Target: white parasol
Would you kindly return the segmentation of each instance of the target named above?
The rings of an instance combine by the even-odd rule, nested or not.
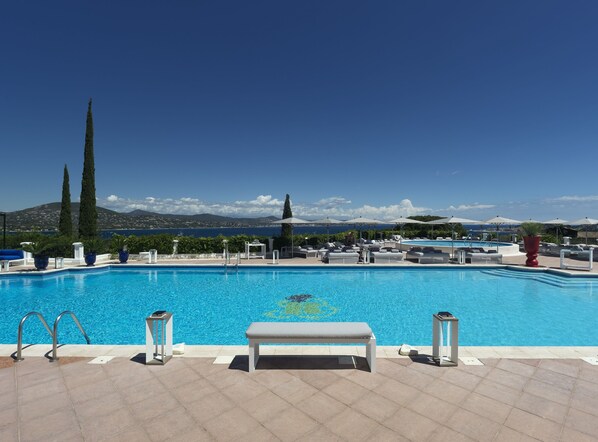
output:
[[[497,252],[499,249],[499,226],[504,224],[511,225],[518,225],[522,223],[521,221],[504,217],[498,216],[495,217],[484,221],[485,223],[490,224],[496,225],[497,235]]]
[[[291,227],[291,241],[292,245],[291,254],[292,259],[294,256],[294,246],[293,235],[292,228],[293,230],[293,225],[298,224],[310,224],[313,222],[294,217],[290,217],[284,219],[273,221],[272,224],[289,224]]]

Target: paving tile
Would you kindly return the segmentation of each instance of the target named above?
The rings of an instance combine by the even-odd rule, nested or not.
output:
[[[182,432],[173,436],[173,437],[168,439],[169,442],[194,442],[213,441],[217,440],[211,435],[202,427],[198,425],[194,425],[193,427],[189,428]]]
[[[18,393],[19,403],[24,404],[42,399],[42,398],[49,397],[66,392],[66,387],[62,378],[60,378],[51,380],[44,384],[38,384],[27,387],[19,387]]]
[[[489,380],[484,379],[474,390],[474,392],[511,406],[515,404],[521,394],[520,390],[513,389]]]
[[[523,390],[528,393],[565,405],[568,405],[571,396],[571,392],[543,382],[532,379],[526,385]]]
[[[569,360],[549,359],[544,359],[539,362],[540,368],[556,372],[565,375],[573,377],[577,377],[582,367],[576,364],[572,364]]]
[[[331,370],[305,370],[297,372],[297,376],[298,378],[317,389],[322,389],[330,385],[335,382],[339,379],[339,375]],[[358,370],[351,370],[351,373],[362,373],[367,375],[369,374]]]
[[[478,441],[492,441],[498,433],[501,427],[501,425],[491,420],[463,409],[458,409],[448,420],[446,425],[458,432]]]
[[[66,391],[52,396],[47,396],[38,400],[19,405],[20,421],[27,421],[50,414],[52,414],[60,410],[67,408],[72,408],[72,403]]]
[[[470,393],[461,404],[462,408],[479,415],[485,417],[498,423],[503,425],[511,410],[512,406],[503,403],[492,398],[475,393]]]
[[[431,419],[439,423],[444,424],[455,413],[458,408],[455,405],[428,394],[422,393],[406,404],[407,408]]]
[[[566,426],[573,429],[586,434],[595,436],[598,435],[598,420],[595,415],[593,415],[574,409],[570,409],[567,417],[565,423]]]
[[[405,408],[401,408],[396,414],[384,422],[385,426],[393,430],[402,436],[413,441],[424,441],[429,439],[429,438],[440,425],[426,417]]]
[[[168,394],[168,392],[164,386],[155,377],[128,387],[117,389],[127,404],[133,404],[154,397],[158,397],[162,395]]]
[[[143,369],[143,367],[139,367],[133,366],[134,367],[127,366],[126,369],[121,372],[113,372],[108,375],[111,381],[116,387],[121,388],[127,388],[155,378],[148,370]]]
[[[528,377],[524,376],[504,370],[499,368],[496,368],[489,372],[485,379],[517,390],[521,390],[525,385],[528,381]]]
[[[368,440],[378,442],[409,442],[409,439],[403,436],[388,428],[379,425],[373,433],[368,436]]]
[[[448,442],[446,441],[455,442],[471,442],[475,440],[450,428],[441,426],[435,430],[427,441],[428,442]]]
[[[411,386],[420,390],[425,390],[427,386],[438,380],[436,377],[421,373],[414,369],[408,368],[403,368],[400,372],[400,376],[393,378],[400,382]]]
[[[253,417],[263,424],[265,422],[291,406],[290,404],[276,395],[269,391],[265,391],[265,392],[253,398],[241,403],[241,407]]]
[[[390,400],[400,405],[404,405],[423,392],[410,386],[391,379],[390,379],[374,388],[374,392],[381,395]]]
[[[8,408],[1,411],[0,412],[0,428],[3,427],[15,424],[17,423],[17,407],[11,407],[13,408]]]
[[[288,382],[296,378],[296,377],[283,370],[271,370],[267,371],[257,371],[248,376],[250,377],[259,383],[269,388],[272,388],[284,383]]]
[[[373,392],[369,392],[360,398],[354,403],[352,404],[351,408],[372,419],[380,423],[389,418],[397,412],[400,406],[394,402],[389,400],[378,394]]]
[[[369,392],[369,390],[357,384],[343,378],[340,378],[335,382],[322,390],[325,393],[337,400],[347,405],[351,405],[364,395]]]
[[[173,389],[190,384],[191,383],[202,378],[198,373],[189,367],[184,366],[175,372],[175,373],[157,376],[167,389]]]
[[[429,394],[445,401],[455,404],[460,404],[466,398],[469,393],[469,391],[456,385],[452,384],[441,379],[435,379],[434,381],[425,387],[424,391]]]
[[[559,424],[563,424],[567,415],[568,407],[559,403],[524,392],[516,403],[515,406],[520,409],[535,415],[555,422]]]
[[[316,429],[305,435],[297,439],[298,442],[303,442],[324,441],[331,442],[338,441],[342,441],[341,437],[337,435],[323,425],[319,425]],[[372,439],[373,440],[382,440],[380,439]]]
[[[473,374],[467,372],[459,369],[446,369],[440,379],[460,387],[471,390],[477,386],[482,380],[482,378]]]
[[[18,392],[15,390],[13,391],[12,391],[1,394],[2,400],[0,400],[0,411],[16,407],[18,402],[17,397]]]
[[[325,423],[325,426],[335,434],[346,440],[368,440],[370,435],[378,428],[379,424],[373,420],[352,409],[347,409]]]
[[[558,440],[560,436],[562,426],[552,421],[537,416],[522,410],[514,408],[511,412],[505,423],[505,425],[515,430],[535,438],[547,441]]]
[[[4,442],[16,442],[19,440],[18,437],[18,431],[16,423],[15,425],[11,425],[3,427],[0,427],[0,440]]]
[[[507,359],[500,359],[495,367],[505,371],[523,376],[527,378],[532,377],[536,370],[536,367],[519,360]]]
[[[494,442],[537,442],[538,439],[534,438],[505,426],[502,426]]]
[[[324,423],[348,408],[349,407],[328,395],[322,392],[318,392],[313,395],[297,403],[296,407],[304,412],[320,423]]]
[[[578,385],[571,398],[570,407],[593,415],[598,417],[598,395],[590,391],[582,389],[579,389],[579,380]]]
[[[222,370],[215,371],[205,376],[212,384],[216,388],[221,390],[235,384],[235,383],[240,382],[243,378],[248,376],[248,374],[244,372],[239,372],[235,370],[221,369]]]
[[[295,404],[315,394],[318,390],[310,385],[297,378],[294,378],[288,382],[280,384],[272,388],[271,391],[292,404]]]
[[[147,423],[144,427],[152,441],[162,441],[173,436],[189,431],[195,426],[195,422],[191,415],[182,407],[178,407],[163,414]]]
[[[186,407],[189,412],[198,422],[202,423],[219,415],[235,407],[235,403],[226,396],[218,391],[194,402],[187,404]]]
[[[217,416],[202,423],[202,424],[211,435],[219,440],[243,440],[247,435],[251,435],[257,428],[261,427],[260,423],[239,407],[235,407]]]
[[[541,368],[538,368],[535,373],[533,377],[534,380],[543,382],[550,385],[554,386],[567,391],[572,391],[575,385],[575,378],[552,371]]]
[[[107,437],[115,435],[130,427],[136,426],[137,423],[131,412],[125,409],[121,409],[106,415],[80,421],[81,429],[86,441],[97,441]]]
[[[156,394],[156,395],[135,403],[129,404],[129,408],[137,420],[146,421],[154,418],[166,412],[176,408],[181,404],[169,393],[164,394]]]
[[[19,376],[19,388],[26,388],[42,384],[46,384],[52,381],[58,380],[62,381],[63,376],[62,372],[57,364],[50,364],[50,367],[45,367],[45,369],[36,371]]]
[[[245,377],[240,381],[221,390],[222,393],[224,394],[237,404],[241,404],[254,398],[267,391],[266,387],[248,377]]]
[[[108,415],[126,407],[125,402],[118,393],[113,393],[97,399],[94,399],[77,404],[75,411],[80,422],[84,422],[90,419],[95,419],[101,416]]]
[[[149,436],[143,427],[128,427],[120,432],[106,437],[102,439],[102,442],[145,442],[150,440]]]
[[[318,423],[308,415],[293,407],[288,407],[274,415],[269,419],[263,422],[264,427],[265,427],[277,437],[282,440],[294,440],[305,435],[318,427]]]
[[[29,440],[47,440],[58,436],[62,437],[79,433],[79,424],[76,416],[74,410],[70,409],[64,409],[26,422],[20,421],[21,435],[21,439],[26,441]]]
[[[73,403],[76,404],[94,399],[98,399],[104,396],[117,392],[118,390],[111,381],[109,378],[101,381],[93,383],[85,384],[69,390],[69,394]]]
[[[358,370],[355,370],[346,376],[346,379],[351,381],[367,389],[371,390],[375,388],[385,382],[388,378],[384,376],[377,373],[375,374]]]
[[[596,435],[591,435],[585,434],[578,431],[569,427],[565,426],[562,431],[561,437],[561,441],[566,442],[596,442]]]
[[[91,369],[80,369],[80,364],[70,364],[61,368],[65,384],[69,390],[80,386],[98,382],[99,381],[107,379],[109,377],[103,369],[99,366],[89,365],[86,364],[87,367],[91,367]],[[64,368],[75,366],[76,370],[65,371]]]
[[[184,404],[196,401],[201,399],[204,397],[217,391],[217,390],[205,377],[194,381],[186,385],[181,386],[175,389],[170,390],[174,397],[179,401]]]
[[[598,384],[598,366],[592,366],[588,364],[589,365],[583,366],[581,367],[579,373],[579,379],[580,379],[597,384]]]

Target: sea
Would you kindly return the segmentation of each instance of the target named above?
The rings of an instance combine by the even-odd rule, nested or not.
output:
[[[101,231],[102,238],[109,238],[114,234],[118,234],[126,236],[134,235],[139,236],[161,234],[172,234],[178,236],[203,237],[216,237],[221,235],[227,237],[239,235],[266,237],[280,236],[281,228],[278,224],[277,226],[249,227],[228,227],[165,229],[114,229]],[[304,235],[333,234],[347,231],[355,228],[355,226],[349,225],[332,225],[328,227],[324,226],[302,225],[295,225],[293,228],[293,235]],[[360,226],[362,230],[388,230],[394,228],[394,224],[383,224],[374,226]]]

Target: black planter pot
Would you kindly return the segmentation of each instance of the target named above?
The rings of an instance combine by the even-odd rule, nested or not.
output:
[[[48,266],[49,262],[49,257],[47,256],[34,256],[34,265],[37,270],[46,270]]]
[[[88,266],[92,266],[95,264],[96,260],[96,254],[95,252],[91,252],[86,254],[85,255],[85,261]]]
[[[119,250],[118,255],[119,253],[119,262],[122,263],[127,263],[129,256],[129,252],[125,250]]]

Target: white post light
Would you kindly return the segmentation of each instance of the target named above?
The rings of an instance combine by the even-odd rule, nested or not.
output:
[[[458,366],[458,319],[448,312],[440,312],[433,315],[433,360],[440,366]]]

